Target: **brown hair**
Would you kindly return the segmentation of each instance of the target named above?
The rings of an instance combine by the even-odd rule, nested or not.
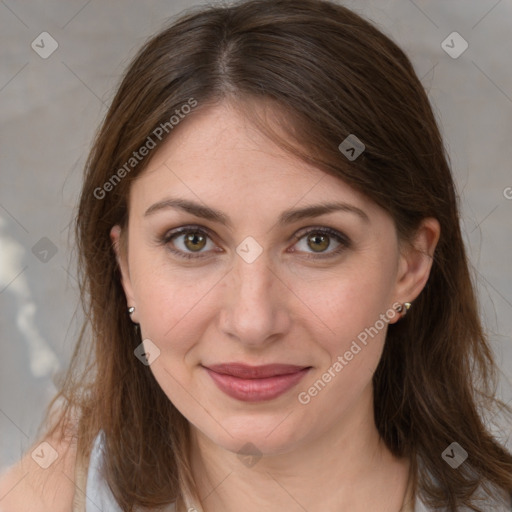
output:
[[[146,169],[150,156],[144,157],[100,199],[97,192],[145,143],[151,134],[192,98],[200,108],[225,100],[234,101],[256,120],[257,112],[250,105],[270,104],[287,137],[272,134],[268,123],[257,121],[261,129],[289,151],[360,190],[392,216],[401,242],[410,242],[422,219],[435,216],[442,227],[429,279],[406,318],[389,326],[383,354],[373,379],[375,420],[379,432],[392,454],[409,457],[418,474],[417,489],[427,504],[456,511],[462,504],[480,512],[473,492],[482,482],[512,492],[512,456],[488,433],[480,414],[503,402],[495,398],[497,368],[482,327],[459,222],[458,200],[443,142],[428,98],[405,53],[376,27],[345,7],[319,0],[255,0],[224,7],[208,6],[187,13],[144,45],[129,67],[103,123],[89,157],[76,222],[81,297],[87,319],[58,398],[64,398],[63,416],[75,411],[79,419],[76,432],[79,454],[87,458],[93,439],[101,429],[105,434],[107,480],[123,511],[138,506],[157,507],[178,499],[184,488],[197,498],[189,464],[189,424],[161,390],[149,368],[139,363],[133,352],[141,340],[126,312],[127,305],[109,233],[114,224],[127,225],[130,182]],[[442,460],[441,453],[456,440],[470,456],[456,471]],[[365,143],[365,151],[350,163],[337,147],[351,133]]]

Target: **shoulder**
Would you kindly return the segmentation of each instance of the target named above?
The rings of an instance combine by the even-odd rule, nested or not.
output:
[[[41,440],[31,447],[19,462],[0,475],[0,512],[67,512],[71,510],[75,493],[74,474],[76,458],[76,444],[72,439],[58,440],[54,435]]]

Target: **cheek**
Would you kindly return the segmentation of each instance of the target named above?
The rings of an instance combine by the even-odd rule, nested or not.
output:
[[[320,339],[325,340],[322,344],[332,354],[345,351],[351,340],[356,339],[358,335],[375,324],[388,310],[390,306],[389,300],[392,281],[392,272],[385,269],[383,264],[362,264],[359,268],[346,268],[335,274],[331,273],[309,281],[297,281],[293,287],[293,292],[306,307],[302,308],[306,315],[301,319],[296,319],[299,323],[307,318],[311,328],[313,322],[319,326],[315,329],[319,335],[322,330]],[[379,322],[378,331],[382,330],[382,326]]]
[[[319,327],[310,330],[316,341],[317,348],[321,348],[324,355],[320,366],[312,377],[301,389],[307,393],[305,400],[317,400],[319,404],[331,400],[341,405],[357,396],[370,382],[381,356],[389,323],[397,315],[390,307],[389,298],[392,273],[377,265],[365,265],[363,269],[353,269],[339,274],[335,277],[296,291],[306,298],[312,312],[308,315]]]
[[[199,327],[198,321],[205,320],[209,317],[208,312],[211,308],[211,296],[216,284],[222,276],[212,272],[197,268],[179,269],[166,264],[152,264],[144,265],[143,261],[136,260],[138,264],[134,265],[135,271],[135,282],[134,291],[137,302],[137,309],[142,332],[144,336],[158,340],[162,344],[167,344],[168,340],[180,340],[180,346],[185,338]]]
[[[387,322],[374,317],[361,320],[361,315],[345,321],[340,320],[337,325],[336,336],[331,336],[328,342],[324,342],[322,347],[326,355],[323,362],[300,388],[297,398],[299,403],[308,408],[333,420],[354,407],[360,399],[363,392],[371,385],[373,375],[380,361],[387,331]]]

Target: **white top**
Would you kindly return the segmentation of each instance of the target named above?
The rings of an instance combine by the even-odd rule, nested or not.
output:
[[[85,508],[86,512],[123,512],[113,495],[101,472],[103,457],[103,431],[96,438],[92,450],[87,474],[86,495],[86,501]],[[508,496],[501,491],[495,495],[496,501],[489,502],[488,507],[484,510],[495,512],[512,512],[512,496]],[[419,497],[416,497],[414,508],[411,512],[430,512],[431,510],[426,507]],[[197,505],[192,504],[187,501],[187,510],[192,510],[195,512],[203,512],[201,508]],[[174,503],[164,510],[167,512],[176,512]],[[470,510],[464,507],[460,512],[465,512]]]

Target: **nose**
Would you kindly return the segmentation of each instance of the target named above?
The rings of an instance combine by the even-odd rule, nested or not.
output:
[[[263,347],[281,338],[289,331],[291,324],[291,317],[288,309],[292,293],[271,265],[264,251],[254,262],[248,263],[242,258],[236,255],[233,268],[226,277],[224,284],[221,311],[219,316],[220,328],[222,332],[245,346],[254,348]]]

